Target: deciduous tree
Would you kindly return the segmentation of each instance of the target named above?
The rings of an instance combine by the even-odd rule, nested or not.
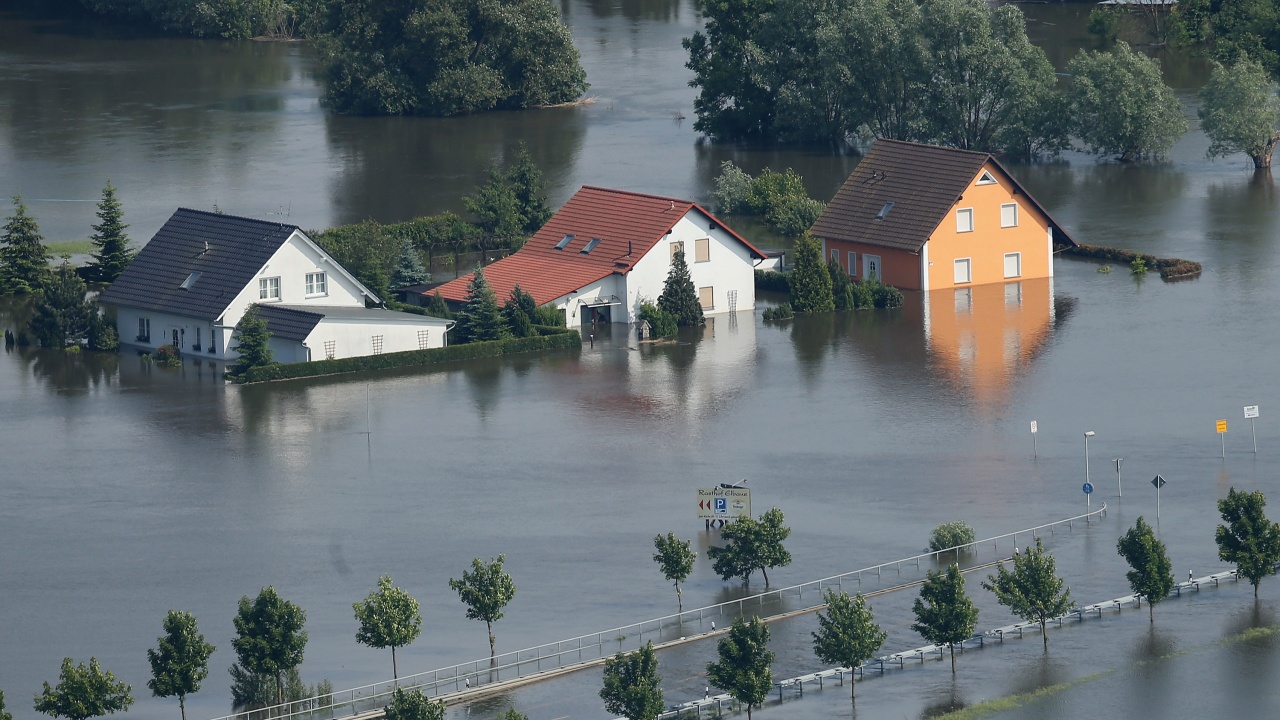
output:
[[[1181,104],[1163,80],[1159,65],[1155,60],[1135,52],[1124,41],[1119,41],[1110,52],[1086,51],[1076,55],[1067,68],[1072,78],[1070,94],[1077,135],[1096,154],[1113,155],[1123,163],[1160,156],[1172,146],[1188,127]]]
[[[872,613],[861,593],[853,599],[846,593],[828,589],[823,593],[827,609],[818,613],[819,630],[812,633],[814,652],[820,661],[851,669],[855,668],[875,656],[888,636],[874,621]],[[851,676],[851,700],[856,700],[856,684]]]
[[[1275,564],[1280,561],[1280,525],[1269,521],[1265,513],[1266,498],[1261,491],[1238,491],[1232,486],[1226,498],[1218,500],[1218,509],[1225,524],[1217,527],[1215,535],[1220,560],[1236,564],[1239,575],[1249,580],[1253,586],[1256,599],[1258,595],[1258,587],[1262,578],[1273,573]]]
[[[99,222],[92,226],[94,232],[90,239],[97,249],[93,254],[94,261],[88,264],[85,270],[86,277],[94,282],[107,283],[114,282],[134,258],[134,253],[130,250],[128,238],[124,231],[129,226],[123,223],[123,208],[117,197],[115,188],[108,179],[96,212]]]
[[[831,278],[821,256],[822,251],[819,241],[810,234],[805,232],[795,243],[795,262],[789,277],[791,292],[791,305],[796,312],[829,312],[835,309]]]
[[[1210,158],[1236,153],[1246,153],[1253,161],[1256,168],[1270,168],[1273,151],[1280,138],[1280,97],[1277,97],[1276,87],[1265,69],[1255,61],[1245,58],[1233,65],[1216,64],[1208,82],[1200,92],[1201,105],[1198,111],[1202,128],[1211,141],[1207,154]]]
[[[913,607],[916,621],[911,627],[927,641],[937,645],[948,644],[950,651],[952,673],[955,674],[955,646],[972,636],[977,625],[978,611],[965,591],[965,582],[958,565],[953,563],[944,571],[929,571]]]
[[[1070,590],[1056,574],[1056,565],[1053,556],[1046,553],[1040,538],[1036,538],[1035,548],[1028,547],[1025,552],[1013,558],[1013,570],[1006,569],[1003,562],[997,563],[997,575],[990,575],[981,585],[995,594],[999,603],[1009,608],[1013,614],[1027,621],[1037,621],[1040,625],[1045,649],[1047,650],[1047,639],[1046,626],[1048,619],[1065,614],[1071,607]]]
[[[746,704],[749,720],[754,706],[763,702],[773,685],[771,665],[776,656],[767,648],[770,635],[769,627],[756,616],[748,622],[740,618],[735,619],[729,633],[718,641],[718,660],[707,665],[708,680],[711,685],[726,692],[739,701]]]
[[[49,275],[50,256],[45,246],[35,219],[28,214],[27,208],[19,196],[13,197],[14,213],[6,219],[3,235],[0,235],[0,294],[31,294],[43,289]]]
[[[691,541],[678,539],[672,531],[664,536],[660,534],[654,537],[655,553],[652,558],[658,564],[666,580],[671,581],[676,589],[678,601],[678,608],[682,613],[682,593],[680,587],[680,583],[685,581],[691,572],[697,555],[691,548]]]
[[[1117,542],[1117,551],[1131,567],[1126,576],[1134,593],[1145,597],[1148,603],[1150,620],[1154,622],[1154,606],[1163,600],[1172,589],[1175,583],[1171,565],[1164,543],[1157,539],[1151,527],[1139,515],[1134,527],[1129,529]]]
[[[605,708],[607,712],[624,717],[628,720],[655,720],[664,710],[660,678],[657,673],[658,662],[651,641],[643,647],[630,654],[618,653],[614,658],[606,659],[603,677],[603,687],[598,695],[605,701]]]
[[[157,648],[147,650],[147,656],[152,669],[152,679],[146,683],[156,697],[179,697],[182,719],[186,720],[185,709],[185,696],[199,692],[201,683],[208,675],[208,659],[216,648],[207,642],[198,629],[196,618],[191,613],[180,611],[169,611],[163,623],[165,635],[158,638]]]
[[[127,710],[134,702],[129,685],[116,679],[111,672],[102,670],[96,658],[91,658],[90,663],[87,667],[82,663],[73,666],[71,658],[63,658],[58,685],[53,687],[44,681],[42,693],[36,697],[35,710],[55,718],[66,718],[70,720],[84,720]]]
[[[4,695],[3,691],[0,691],[0,720],[13,720],[13,716],[5,708]]]
[[[258,596],[252,600],[247,596],[241,598],[234,621],[236,636],[232,642],[241,666],[250,673],[275,676],[278,703],[284,701],[283,674],[301,664],[307,640],[307,633],[303,630],[306,614],[302,608],[280,597],[272,586],[261,590]]]
[[[679,327],[697,327],[703,325],[705,321],[704,315],[683,250],[676,250],[671,261],[671,266],[662,292],[657,301],[657,307],[674,316]]]
[[[235,350],[238,354],[237,362],[230,367],[233,375],[241,375],[251,368],[269,364],[273,361],[273,355],[269,345],[269,340],[272,335],[268,330],[266,320],[260,317],[257,305],[249,305],[236,327],[235,338],[237,342]]]
[[[407,692],[402,688],[396,688],[393,692],[392,701],[384,710],[386,720],[444,720],[446,713],[446,707],[443,702],[436,701],[425,696],[422,691],[417,689]]]
[[[449,579],[449,586],[457,592],[461,600],[467,607],[467,619],[483,620],[486,624],[492,659],[495,655],[495,647],[496,639],[492,629],[492,624],[503,617],[503,609],[512,599],[516,591],[516,587],[511,576],[504,571],[505,555],[501,555],[487,563],[478,558],[473,560],[471,571],[464,571],[462,579]]]
[[[775,507],[765,513],[757,520],[747,517],[740,517],[726,525],[722,531],[722,537],[728,544],[723,547],[712,546],[708,551],[708,555],[713,561],[714,570],[725,580],[740,576],[748,584],[753,571],[760,570],[764,577],[767,589],[769,583],[767,568],[788,566],[793,558],[782,544],[789,536],[791,529],[785,525],[782,511]]]
[[[373,648],[391,648],[393,665],[393,678],[397,678],[396,648],[410,645],[420,634],[422,621],[418,601],[403,589],[394,587],[390,576],[381,576],[378,581],[378,588],[370,593],[363,601],[353,604],[356,619],[361,623],[356,635],[357,642]]]

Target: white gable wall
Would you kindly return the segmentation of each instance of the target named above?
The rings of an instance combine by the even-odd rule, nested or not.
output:
[[[625,302],[624,294],[625,280],[622,276],[614,274],[580,288],[579,290],[556,299],[549,303],[552,307],[564,310],[567,326],[574,329],[585,320],[590,320],[590,310],[584,310],[588,303],[593,303],[600,297],[607,299],[615,295],[619,301]],[[625,312],[625,308],[618,306],[612,306],[612,322],[630,322],[619,317]]]
[[[423,349],[418,332],[426,332],[426,348],[444,347],[446,323],[427,324],[425,318],[417,317],[422,322],[394,322],[349,318],[326,318],[321,320],[309,335],[304,344],[311,357],[300,357],[298,361],[313,360],[327,359],[326,342],[334,342],[334,359]],[[382,337],[381,353],[375,353],[374,337]]]
[[[358,285],[321,252],[303,237],[301,231],[295,231],[257,274],[229,305],[222,319],[224,325],[234,327],[251,304],[259,303],[266,304],[276,303],[299,305],[365,307],[364,296]],[[306,275],[318,272],[325,272],[327,286],[325,294],[310,295],[306,294]],[[266,278],[280,278],[280,300],[264,300],[260,298],[260,280]]]

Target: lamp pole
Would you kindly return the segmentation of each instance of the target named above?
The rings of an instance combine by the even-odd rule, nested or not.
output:
[[[1095,432],[1091,431],[1084,431],[1084,439],[1086,463],[1086,483],[1091,481],[1090,475],[1088,442],[1091,437],[1095,436]]]
[[[1120,473],[1123,460],[1123,458],[1116,458],[1112,460],[1115,463],[1117,476],[1117,481],[1119,497],[1122,497],[1122,492],[1121,477]]]

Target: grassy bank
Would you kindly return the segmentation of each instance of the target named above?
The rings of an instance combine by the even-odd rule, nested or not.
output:
[[[1201,263],[1178,258],[1160,258],[1153,255],[1116,248],[1085,244],[1081,244],[1077,247],[1067,247],[1062,252],[1069,255],[1130,265],[1137,259],[1141,259],[1148,268],[1158,270],[1162,279],[1169,281],[1187,279],[1198,277],[1202,271]]]

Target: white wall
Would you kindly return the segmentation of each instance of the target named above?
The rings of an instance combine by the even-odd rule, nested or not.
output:
[[[254,303],[328,306],[365,307],[364,296],[354,281],[346,277],[334,261],[295,232],[229,305],[223,317],[223,323],[232,326],[237,324],[248,307]],[[280,301],[264,301],[260,299],[259,279],[280,277],[281,295]],[[306,295],[306,274],[316,272],[326,272],[327,294],[311,296]]]
[[[162,345],[172,344],[174,328],[178,330],[178,349],[188,355],[224,359],[229,357],[226,351],[226,333],[220,333],[214,338],[215,328],[213,324],[192,318],[125,307],[119,307],[116,314],[117,329],[122,345],[152,350]],[[148,318],[150,322],[150,342],[137,340],[139,318]],[[197,328],[200,336],[200,351],[195,351]],[[217,353],[209,352],[212,340]]]
[[[607,299],[614,295],[625,304],[624,288],[625,280],[620,275],[610,275],[577,291],[553,300],[550,304],[555,308],[565,310],[566,325],[571,328],[576,328],[586,319],[590,319],[590,310],[586,310],[584,302],[594,302],[599,296]],[[628,310],[623,306],[611,306],[612,322],[631,322],[620,317]]]
[[[399,321],[393,322],[361,319],[325,318],[312,331],[304,344],[310,350],[310,360],[323,360],[327,358],[325,341],[335,341],[335,359],[374,354],[373,337],[380,334],[383,338],[382,354],[420,349],[419,330],[427,331],[427,345],[430,349],[444,346],[446,325]],[[297,361],[304,361],[308,358],[302,356]]]

